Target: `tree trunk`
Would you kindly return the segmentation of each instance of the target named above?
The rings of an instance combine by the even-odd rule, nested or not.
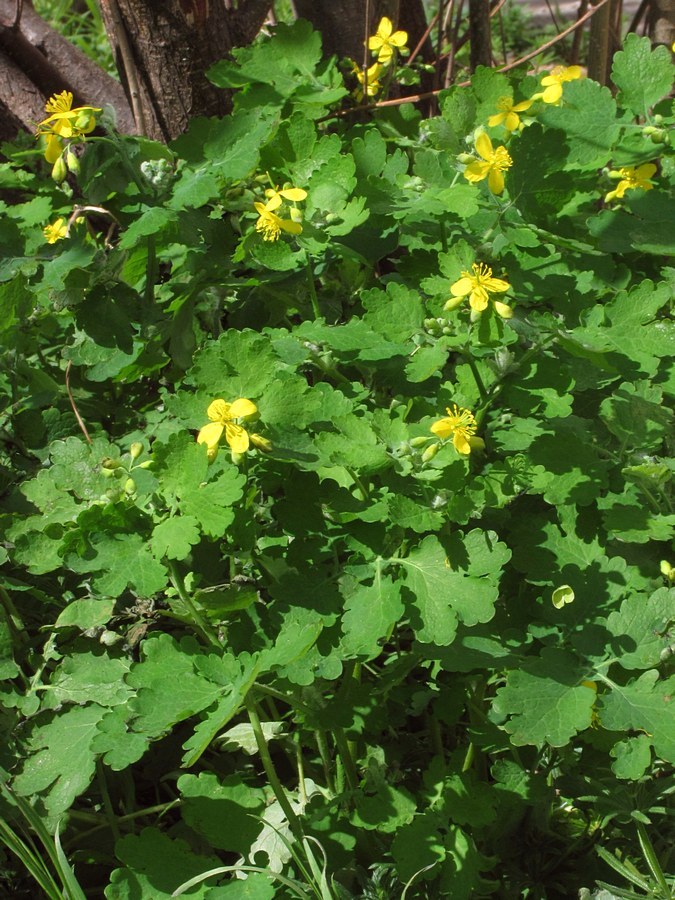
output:
[[[99,0],[104,23],[115,54],[116,63],[131,105],[139,132],[160,140],[169,140],[184,132],[191,117],[221,115],[229,111],[230,99],[227,93],[211,84],[204,74],[211,65],[229,54],[233,47],[249,43],[258,33],[269,11],[271,0],[246,0],[234,11],[225,0]]]
[[[658,44],[663,44],[670,47],[675,39],[675,0],[651,0],[648,13],[647,25],[649,34],[653,43]]]
[[[490,7],[488,0],[469,0],[469,25],[470,47],[470,69],[472,73],[479,65],[490,67],[492,63],[491,38]]]
[[[97,107],[110,104],[115,110],[120,131],[131,132],[134,128],[133,118],[123,90],[120,84],[53,29],[37,14],[28,0],[25,0],[20,21],[15,26],[16,0],[0,0],[0,138],[11,140],[22,127],[32,132],[36,123],[45,118],[44,103],[53,94],[67,89],[74,94],[76,105],[89,105]]]

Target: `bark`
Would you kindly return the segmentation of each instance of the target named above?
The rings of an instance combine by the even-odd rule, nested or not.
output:
[[[675,39],[675,0],[651,0],[649,7],[647,22],[648,32],[653,43],[658,44],[663,44],[670,47]]]
[[[588,76],[601,84],[608,84],[609,56],[609,47],[611,16],[610,3],[605,3],[592,17],[590,26],[588,60]]]
[[[4,138],[12,138],[21,127],[32,131],[36,122],[44,118],[44,105],[48,96],[69,89],[74,95],[76,105],[102,106],[108,104],[115,109],[120,130],[127,132],[133,131],[133,118],[122,87],[118,82],[100,68],[81,51],[52,29],[35,11],[30,3],[26,0],[18,27],[14,27],[16,4],[13,0],[0,0],[0,132]]]
[[[209,82],[204,73],[212,64],[228,55],[233,47],[249,43],[259,31],[269,11],[271,0],[249,0],[230,10],[224,0],[99,0],[104,23],[114,50],[116,62],[140,132],[157,139],[168,140],[182,133],[193,116],[224,115],[230,108],[229,95]]]
[[[472,73],[480,65],[488,67],[492,64],[490,12],[490,3],[485,0],[469,0],[469,27],[470,49],[470,69]]]

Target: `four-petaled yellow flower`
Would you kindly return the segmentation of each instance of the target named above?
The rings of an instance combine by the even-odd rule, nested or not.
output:
[[[446,302],[444,310],[453,310],[463,302],[468,295],[471,308],[475,313],[481,314],[487,307],[491,294],[505,292],[511,287],[507,281],[492,276],[492,269],[482,263],[473,263],[472,272],[462,271],[459,279],[451,285],[450,290],[453,297]],[[503,302],[493,300],[496,312],[503,318],[511,318],[513,314],[512,308]]]
[[[60,94],[54,95],[46,102],[45,109],[49,116],[38,124],[37,136],[46,135],[45,158],[49,162],[54,164],[63,151],[63,141],[80,138],[89,133],[95,128],[96,122],[95,116],[101,109],[87,106],[72,108],[73,96],[71,92],[64,91]]]
[[[615,189],[607,193],[605,197],[605,202],[608,203],[615,199],[622,199],[627,189],[635,189],[650,190],[654,187],[649,180],[657,172],[657,167],[652,163],[646,163],[636,167],[632,166],[624,167],[609,173],[611,177],[620,179]]]
[[[242,454],[249,449],[250,437],[247,431],[240,423],[255,420],[258,415],[258,410],[255,404],[248,399],[240,398],[229,404],[221,399],[214,400],[207,409],[207,413],[210,423],[201,428],[197,437],[197,443],[206,444],[209,462],[215,458],[221,439],[224,436],[233,453]]]
[[[261,233],[265,241],[277,241],[282,231],[294,235],[302,234],[302,226],[291,219],[282,219],[273,212],[282,204],[282,195],[299,189],[291,189],[291,191],[273,192],[273,196],[265,204],[255,201],[254,206],[259,216],[255,226],[257,231]]]
[[[509,133],[515,131],[522,127],[522,123],[518,113],[526,111],[531,107],[533,100],[527,100],[514,104],[512,96],[503,96],[497,100],[497,108],[501,111],[488,119],[488,126],[493,127],[503,124]]]
[[[564,83],[579,79],[583,77],[583,72],[580,66],[576,65],[566,67],[559,65],[553,68],[549,74],[542,78],[541,85],[546,89],[542,92],[534,95],[532,99],[542,99],[545,103],[552,104],[558,103],[562,96]]]
[[[360,87],[354,91],[358,101],[364,100],[364,96],[373,97],[377,95],[382,88],[379,78],[384,68],[378,61],[369,67],[364,75],[363,69],[354,62],[352,66],[353,73],[359,82]],[[364,93],[364,80],[366,83],[366,88]]]
[[[66,221],[63,217],[59,217],[55,222],[44,227],[43,233],[47,243],[52,244],[68,236],[68,225]]]
[[[277,188],[271,189],[267,189],[264,195],[268,198],[268,202],[277,198],[282,198],[294,202],[304,201],[307,197],[307,192],[303,189],[291,187],[280,190]],[[280,205],[280,199],[276,206]]]
[[[383,17],[380,21],[375,35],[368,38],[368,48],[372,51],[377,51],[377,61],[381,64],[386,66],[390,63],[396,50],[401,51],[406,48],[406,44],[408,36],[406,32],[401,30],[393,32],[393,24],[389,18]]]
[[[464,172],[464,177],[473,184],[487,178],[490,190],[497,195],[501,194],[504,189],[504,177],[503,172],[512,165],[512,160],[506,148],[502,146],[494,148],[490,139],[485,132],[481,132],[476,139],[475,147],[482,160],[476,160],[468,164]]]
[[[452,437],[453,445],[458,452],[464,455],[469,455],[473,449],[483,449],[485,445],[483,439],[474,436],[478,426],[472,411],[454,405],[452,408],[446,408],[448,416],[440,419],[431,425],[430,429],[438,438],[445,439]]]

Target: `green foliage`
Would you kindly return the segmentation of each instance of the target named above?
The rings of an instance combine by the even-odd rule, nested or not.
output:
[[[639,860],[632,821],[650,830],[650,872],[673,838],[665,808],[675,759],[672,444],[673,271],[663,261],[672,244],[672,175],[665,54],[632,35],[614,61],[615,94],[586,79],[565,84],[561,104],[534,103],[520,132],[486,124],[501,96],[521,98],[536,87],[482,68],[471,86],[442,92],[439,117],[425,122],[407,105],[354,115],[338,67],[321,61],[320,38],[298,22],[212,68],[213,83],[237,89],[232,115],[197,121],[169,149],[138,138],[88,136],[77,182],[57,188],[42,162],[8,146],[3,165],[2,353],[0,659],[2,722],[11,738],[3,750],[3,842],[51,897],[64,885],[112,898],[169,897],[179,888],[203,898],[573,896],[612,874],[609,859]],[[502,196],[463,177],[480,126],[512,159]],[[481,304],[474,294],[445,309],[480,262],[512,287]],[[651,182],[605,202],[619,170],[655,161]],[[78,207],[68,238],[46,245],[40,228],[71,213]],[[291,226],[268,241],[255,202]],[[37,832],[45,861],[19,835],[25,826]],[[249,400],[257,409],[235,419],[235,400]]]

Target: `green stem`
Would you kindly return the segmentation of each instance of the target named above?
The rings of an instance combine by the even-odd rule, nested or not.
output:
[[[445,223],[442,219],[439,223],[440,227],[440,231],[441,243],[443,252],[447,253],[448,251],[447,232]]]
[[[296,839],[301,840],[303,835],[301,822],[293,810],[276,772],[269,750],[251,691],[249,691],[245,700],[245,704],[261,760],[270,785],[276,798],[288,821],[290,829]]]
[[[315,735],[318,749],[322,764],[326,785],[331,793],[334,795],[336,794],[336,787],[335,780],[333,776],[332,763],[325,733],[323,730],[317,729]]]
[[[121,838],[116,816],[114,812],[102,764],[99,758],[96,762],[96,771],[97,779],[103,802],[106,818],[115,841],[117,841]]]
[[[315,282],[315,276],[311,259],[308,255],[306,267],[307,271],[307,276],[310,298],[311,303],[315,320],[318,320],[321,316]]]
[[[195,627],[202,635],[207,642],[222,650],[222,646],[215,631],[212,628],[200,614],[185,587],[184,581],[174,560],[167,561],[169,568],[171,581],[175,588],[181,600],[187,608],[193,620]]]
[[[368,491],[361,480],[353,469],[345,466],[347,472],[353,480],[358,489],[362,496],[362,500],[367,500],[369,495]]]
[[[353,791],[357,790],[359,781],[359,776],[349,745],[342,728],[337,727],[333,729],[333,734],[336,746],[344,767],[344,774],[349,788]]]

